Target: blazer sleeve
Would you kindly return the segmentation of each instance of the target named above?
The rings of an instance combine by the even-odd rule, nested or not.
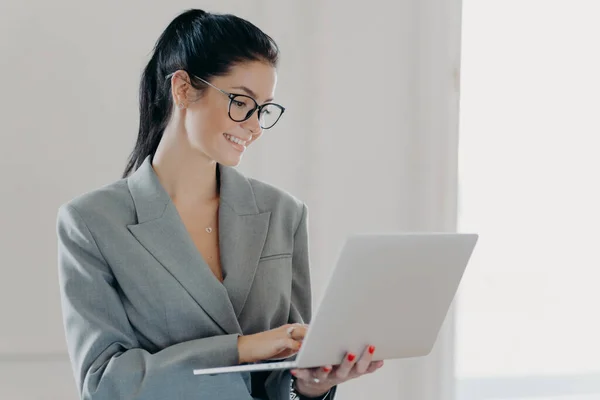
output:
[[[308,209],[305,203],[302,205],[301,216],[299,224],[294,234],[292,260],[292,286],[289,318],[287,323],[302,323],[307,324],[310,322],[312,313],[312,297],[310,271],[309,242],[308,231]],[[290,400],[291,375],[288,370],[272,371],[265,382],[265,387],[269,400]],[[337,387],[333,387],[329,393],[328,400],[333,400]]]
[[[194,398],[201,399],[249,399],[248,388],[240,374],[201,377],[193,375],[192,369],[199,366],[234,365],[239,361],[236,334],[205,338],[179,343],[152,354],[140,347],[134,329],[130,324],[121,300],[118,285],[90,230],[76,209],[71,205],[64,205],[59,209],[57,221],[59,278],[61,302],[68,350],[76,382],[82,399],[87,400],[141,399],[154,400]]]

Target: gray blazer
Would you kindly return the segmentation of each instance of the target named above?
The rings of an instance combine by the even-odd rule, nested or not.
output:
[[[224,282],[220,283],[207,266],[188,234],[172,201],[160,183],[148,157],[141,167],[129,177],[80,196],[60,207],[57,220],[60,290],[67,345],[77,385],[83,399],[106,400],[124,399],[165,400],[190,399],[225,400],[264,399],[289,400],[290,372],[225,374],[213,376],[193,376],[193,368],[236,365],[238,361],[237,335],[256,333],[294,322],[309,322],[311,313],[311,300],[307,228],[307,208],[303,203],[283,191],[256,180],[246,178],[234,168],[219,166],[221,181],[221,199],[219,211],[220,248]]]

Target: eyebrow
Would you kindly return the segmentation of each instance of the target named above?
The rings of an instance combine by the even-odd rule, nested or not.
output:
[[[258,97],[255,92],[254,92],[250,89],[244,86],[235,86],[237,87],[232,87],[232,89],[240,89],[244,91],[251,96],[256,99]],[[265,100],[265,103],[270,102],[274,99],[272,98],[270,98]]]

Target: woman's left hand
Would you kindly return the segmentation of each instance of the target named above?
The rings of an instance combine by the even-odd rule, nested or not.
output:
[[[368,346],[358,359],[355,354],[348,353],[341,364],[335,367],[329,366],[325,366],[317,368],[303,369],[295,369],[291,371],[291,374],[296,377],[296,389],[302,394],[308,397],[317,397],[324,394],[333,387],[347,381],[375,371],[383,366],[383,361],[378,361],[372,362],[373,355],[375,351],[375,346]]]

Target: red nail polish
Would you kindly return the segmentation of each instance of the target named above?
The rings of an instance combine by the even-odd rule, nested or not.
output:
[[[353,362],[355,360],[356,356],[354,354],[350,353],[347,357],[348,361]]]
[[[373,345],[369,346],[368,351],[370,354],[374,354],[375,350],[375,346],[371,346]]]
[[[328,373],[329,372],[331,371],[331,368],[329,367],[323,367],[323,371]]]
[[[291,375],[295,376],[298,374],[294,371],[290,371]]]

